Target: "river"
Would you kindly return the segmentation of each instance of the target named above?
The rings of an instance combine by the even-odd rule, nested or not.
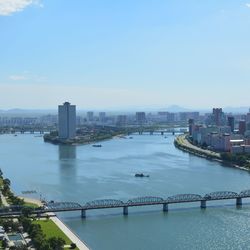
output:
[[[36,190],[34,197],[39,198],[41,196],[47,200],[78,202],[82,204],[90,200],[111,198],[125,201],[131,198],[142,196],[159,196],[165,198],[171,195],[183,193],[195,193],[203,195],[210,192],[225,190],[239,192],[246,189],[250,189],[250,176],[248,172],[224,166],[219,163],[190,155],[175,148],[173,144],[174,136],[146,135],[133,135],[133,139],[124,139],[118,138],[100,143],[103,147],[97,148],[90,145],[74,146],[61,146],[44,143],[42,138],[27,134],[15,136],[11,135],[0,135],[0,166],[5,176],[11,180],[13,190],[17,195],[26,190]],[[87,211],[87,218],[84,220],[80,218],[80,212],[59,214],[63,221],[74,231],[94,250],[118,250],[189,249],[250,249],[250,205],[244,205],[245,200],[243,198],[243,207],[237,210],[234,205],[235,200],[223,202],[209,203],[206,210],[200,210],[199,204],[169,205],[169,213],[162,213],[162,206],[129,208],[129,214],[126,218],[122,214],[122,209],[111,209],[95,211]],[[142,172],[151,176],[148,178],[134,178],[136,172]]]

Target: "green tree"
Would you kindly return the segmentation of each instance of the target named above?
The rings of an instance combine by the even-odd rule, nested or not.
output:
[[[22,210],[22,214],[26,217],[30,216],[32,213],[32,212],[34,209],[30,207],[23,207]]]
[[[35,248],[39,250],[42,245],[45,241],[45,237],[42,233],[42,232],[37,233],[36,231],[36,235],[35,233],[34,237],[32,237],[32,241],[35,247]]]
[[[76,244],[75,243],[71,243],[70,245],[70,249],[75,249],[76,248]]]
[[[9,186],[11,185],[11,181],[7,178],[3,180],[3,184]]]
[[[28,232],[30,227],[31,227],[32,223],[31,220],[23,216],[21,216],[20,215],[19,220],[21,223],[23,227],[25,232]]]
[[[65,242],[62,238],[58,237],[53,237],[51,238],[50,238],[48,242],[49,242],[50,245],[53,250],[63,250],[64,248]]]

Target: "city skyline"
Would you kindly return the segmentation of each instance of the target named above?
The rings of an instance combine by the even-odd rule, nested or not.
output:
[[[121,109],[143,107],[166,107],[175,104],[193,109],[198,106],[201,110],[212,106],[221,107],[232,106],[236,107],[249,106],[248,98],[250,74],[249,49],[250,35],[248,31],[250,24],[250,1],[230,0],[200,2],[196,0],[186,1],[127,1],[123,3],[111,1],[97,1],[91,2],[77,1],[73,4],[67,1],[47,1],[7,0],[0,3],[0,27],[2,34],[0,42],[1,50],[0,87],[1,109],[20,108],[51,109],[66,100],[88,109]]]

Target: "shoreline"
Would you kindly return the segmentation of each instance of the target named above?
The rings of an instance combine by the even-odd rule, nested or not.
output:
[[[174,143],[175,147],[183,151],[199,157],[204,158],[208,160],[216,161],[222,164],[235,168],[249,172],[250,172],[250,169],[243,167],[221,159],[220,154],[213,151],[209,150],[202,149],[192,144],[186,139],[186,135],[185,134],[183,135],[179,135],[179,136],[175,138]]]
[[[54,145],[71,145],[75,146],[88,145],[97,143],[110,140],[117,138],[120,138],[122,136],[126,136],[125,132],[124,134],[120,134],[114,135],[101,139],[92,140],[88,141],[82,141],[75,139],[70,140],[66,141],[63,141],[57,138],[47,138],[43,137],[45,143],[50,143]]]
[[[81,250],[90,250],[90,249],[85,242],[81,240],[79,236],[74,232],[60,219],[58,217],[55,213],[46,213],[51,216],[50,217],[50,218],[57,226],[72,242],[76,244],[77,247]],[[34,205],[42,206],[43,204],[40,200],[32,198],[20,196],[17,196],[22,199],[26,202],[36,204]]]
[[[33,198],[21,196],[19,196],[17,197],[24,200],[24,202],[31,203],[32,203],[38,206],[42,206],[43,204],[40,200]]]

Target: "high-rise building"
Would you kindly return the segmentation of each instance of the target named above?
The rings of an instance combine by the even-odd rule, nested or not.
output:
[[[234,132],[235,126],[235,118],[232,116],[228,116],[227,121],[228,119],[228,125],[231,129],[231,132]]]
[[[246,121],[245,120],[241,120],[240,122],[239,120],[239,134],[240,134],[244,135],[246,131]]]
[[[248,112],[246,116],[246,122],[249,123],[250,123],[250,112]]]
[[[146,122],[146,117],[145,112],[136,112],[136,121],[138,124],[142,124]]]
[[[69,102],[65,102],[63,105],[59,105],[58,108],[58,120],[59,134],[59,138],[62,139],[71,139],[75,137],[76,135],[76,107],[75,105],[71,105]]]
[[[213,108],[213,119],[216,126],[220,126],[225,124],[223,124],[224,113],[222,112],[222,108]]]
[[[127,116],[125,115],[118,115],[116,118],[116,125],[119,126],[123,126],[127,125]]]
[[[194,120],[195,119],[189,119],[188,123],[189,125],[189,135],[191,136],[195,125]]]
[[[105,122],[106,118],[106,113],[104,112],[99,112],[99,121],[101,122]]]
[[[87,119],[90,123],[91,122],[94,120],[94,112],[92,111],[88,111],[87,114]]]

